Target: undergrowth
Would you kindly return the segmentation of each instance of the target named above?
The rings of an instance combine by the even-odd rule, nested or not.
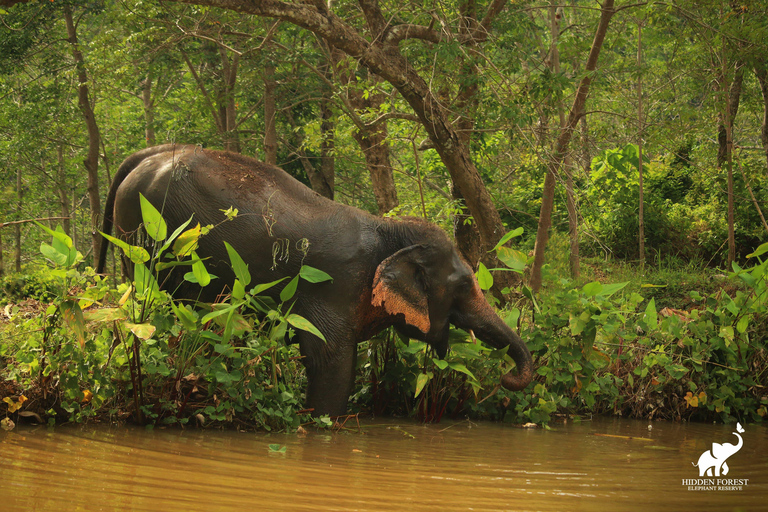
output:
[[[708,280],[698,268],[651,267],[642,272],[593,260],[586,261],[583,280],[555,279],[550,270],[546,287],[536,296],[528,288],[500,315],[525,340],[532,353],[536,370],[534,381],[524,391],[510,392],[497,384],[513,363],[503,350],[492,350],[476,340],[471,332],[452,330],[448,358],[440,361],[429,346],[388,330],[358,346],[358,384],[350,405],[351,412],[414,416],[427,423],[468,416],[517,423],[547,424],[560,415],[614,414],[629,417],[681,420],[760,421],[768,414],[768,310],[767,243],[750,255],[751,265]],[[78,270],[82,258],[62,231],[49,231],[53,241],[41,250],[56,268],[27,282],[41,282],[54,299],[46,304],[6,293],[0,347],[0,411],[6,422],[31,418],[49,423],[130,420],[149,425],[227,426],[271,430],[294,429],[305,423],[330,426],[329,418],[314,419],[301,407],[306,380],[296,347],[285,343],[294,329],[318,330],[287,308],[301,279],[317,282],[330,277],[307,266],[284,287],[278,304],[263,294],[278,283],[251,283],[250,271],[236,252],[227,247],[236,280],[227,301],[214,305],[174,300],[160,285],[164,271],[186,269],[185,280],[206,287],[212,279],[194,251],[199,238],[213,227],[184,226],[169,236],[160,227],[162,218],[147,206],[148,234],[153,241],[149,251],[114,240],[136,268],[133,281],[114,288],[90,269]],[[501,244],[496,248],[500,261],[519,272],[525,267],[528,257]],[[492,287],[491,273],[482,266],[477,277],[483,289]]]

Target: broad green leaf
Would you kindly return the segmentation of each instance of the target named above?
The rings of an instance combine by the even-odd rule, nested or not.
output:
[[[107,322],[117,321],[125,319],[127,316],[125,312],[120,308],[103,308],[90,310],[84,312],[84,319],[88,321]]]
[[[485,291],[489,290],[493,284],[493,278],[492,276],[484,264],[481,262],[478,267],[477,276],[478,283],[481,289]]]
[[[182,303],[176,304],[174,300],[170,302],[173,312],[182,324],[183,327],[188,331],[194,331],[197,327],[197,316],[195,312]]]
[[[417,377],[415,393],[414,397],[418,397],[426,385],[433,376],[432,371],[427,373],[420,373]]]
[[[238,304],[234,304],[220,309],[215,309],[203,316],[201,320],[201,324],[205,324],[217,317],[226,314],[240,306]],[[215,307],[220,305],[214,305]]]
[[[767,252],[768,252],[768,242],[761,244],[754,252],[746,256],[749,258],[761,256]]]
[[[150,237],[156,241],[161,242],[165,240],[167,235],[167,225],[159,211],[140,193],[140,204],[144,226],[147,233]]]
[[[682,378],[689,370],[685,366],[678,364],[670,364],[665,367],[667,371],[672,378],[678,380]]]
[[[85,344],[85,322],[82,311],[77,301],[73,300],[66,300],[61,303],[60,308],[64,321],[75,334],[81,349],[83,349]]]
[[[433,358],[432,360],[436,367],[437,366],[440,370],[444,370],[449,367],[449,363],[447,361]]]
[[[746,330],[748,326],[749,322],[750,319],[748,315],[745,315],[740,318],[738,322],[736,327],[738,332],[743,334]]]
[[[190,223],[194,215],[192,215],[189,219],[178,227],[171,235],[171,236],[166,239],[164,244],[161,248],[159,253],[163,253],[174,241]]]
[[[522,311],[518,308],[513,308],[509,312],[504,318],[504,322],[513,330],[517,330],[518,324],[519,319]]]
[[[325,342],[326,340],[322,333],[307,319],[295,313],[291,313],[285,318],[288,323],[294,327],[309,332],[313,334]]]
[[[524,227],[519,227],[511,231],[504,235],[496,245],[491,251],[496,251],[510,240],[515,237],[522,235],[524,231]]]
[[[521,251],[506,247],[500,247],[497,251],[497,258],[511,269],[518,272],[522,272],[525,268],[527,264],[527,256]]]
[[[61,267],[66,266],[68,259],[68,254],[63,254],[57,250],[52,246],[43,242],[40,247],[40,252],[47,258],[54,262],[56,266]]]
[[[53,237],[56,241],[61,243],[68,249],[74,247],[71,239],[63,230],[61,226],[57,226],[56,230],[52,230],[46,226],[37,221],[32,221]]]
[[[232,297],[238,300],[244,299],[245,295],[245,290],[244,286],[239,279],[235,279],[232,290]]]
[[[474,380],[477,380],[472,372],[466,368],[464,364],[457,362],[450,362],[449,367],[454,370],[464,374]]]
[[[655,305],[655,298],[651,298],[647,306],[645,311],[644,318],[646,325],[649,329],[656,329],[658,325],[657,320],[657,313]]]
[[[136,290],[139,295],[142,295],[148,292],[152,294],[159,291],[159,288],[154,276],[143,263],[136,263],[134,266],[134,282]]]
[[[145,323],[137,324],[129,322],[125,322],[124,325],[136,336],[141,339],[145,341],[151,338],[156,331],[156,327],[149,323]]]
[[[229,256],[232,267],[236,277],[243,283],[243,286],[248,286],[251,281],[251,277],[248,266],[234,248],[226,241],[224,243]]]
[[[101,232],[102,236],[121,249],[134,264],[140,263],[144,263],[150,259],[150,255],[143,247],[130,245],[124,241]]]
[[[297,276],[292,279],[280,293],[280,298],[282,302],[286,302],[292,298],[295,294],[298,286],[299,276]]]
[[[205,267],[203,261],[199,259],[194,252],[192,254],[195,261],[192,266],[192,273],[200,286],[203,287],[207,286],[210,283],[211,279],[210,275]]]
[[[621,283],[605,284],[602,286],[602,290],[598,295],[605,297],[609,297],[618,291],[619,291],[625,287],[630,283],[628,282]]]
[[[266,283],[257,285],[250,290],[250,294],[256,296],[273,287],[288,278],[287,276],[280,279],[274,281],[270,283]]]
[[[598,295],[603,290],[603,285],[597,281],[596,281],[585,284],[582,289],[582,293],[588,297],[592,297]]]
[[[199,222],[195,227],[185,231],[178,236],[173,244],[173,247],[172,251],[177,258],[183,258],[188,256],[197,248],[199,239],[201,235],[201,230]]]
[[[300,270],[299,275],[305,280],[312,283],[319,283],[327,281],[333,281],[333,279],[330,275],[323,271],[307,265],[303,265]]]

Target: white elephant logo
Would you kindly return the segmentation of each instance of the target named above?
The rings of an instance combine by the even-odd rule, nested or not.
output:
[[[736,432],[732,433],[738,437],[738,443],[735,445],[731,443],[718,444],[713,442],[711,449],[702,453],[697,462],[692,465],[699,468],[699,477],[712,476],[716,477],[728,475],[729,469],[726,460],[741,449],[743,445],[743,440],[740,434],[745,432],[743,428],[738,422]]]

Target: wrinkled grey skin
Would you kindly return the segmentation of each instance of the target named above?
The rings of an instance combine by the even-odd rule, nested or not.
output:
[[[296,276],[302,263],[323,270],[332,276],[334,281],[314,284],[301,281],[292,311],[310,320],[326,336],[327,344],[308,332],[297,331],[292,341],[298,342],[308,374],[307,407],[314,409],[314,415],[345,415],[348,398],[353,389],[357,342],[364,341],[391,325],[411,338],[430,342],[441,358],[447,353],[449,324],[474,332],[478,338],[495,348],[507,347],[518,368],[518,375],[504,374],[501,385],[512,390],[522,389],[532,380],[533,368],[530,354],[524,343],[495,313],[482,294],[473,273],[444,232],[434,225],[418,219],[386,220],[323,198],[278,168],[237,154],[206,150],[193,146],[168,145],[144,149],[127,158],[118,170],[107,199],[103,232],[110,233],[114,224],[116,236],[130,240],[141,224],[139,192],[147,198],[165,217],[170,232],[194,214],[193,223],[219,225],[225,217],[222,211],[234,206],[240,212],[235,220],[223,223],[201,239],[197,253],[206,260],[208,271],[219,277],[202,291],[201,300],[214,302],[226,285],[228,290],[234,278],[223,241],[230,242],[249,266],[253,283],[267,283],[285,276]],[[179,298],[198,299],[200,288],[180,279],[185,271],[176,271],[163,286]],[[103,273],[107,246],[104,242],[97,270]],[[279,248],[277,259],[272,255],[275,247]],[[309,243],[305,255],[300,248]],[[277,296],[281,287],[271,290]]]

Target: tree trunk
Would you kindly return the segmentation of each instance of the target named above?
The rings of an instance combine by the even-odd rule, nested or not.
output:
[[[569,266],[571,278],[576,279],[580,276],[580,265],[578,231],[578,218],[575,200],[573,177],[570,159],[566,158],[563,168],[566,176],[566,205],[568,216],[570,248],[569,261]],[[551,30],[550,65],[554,75],[560,75],[560,61],[558,45],[560,28],[559,21],[561,16],[555,3],[551,1],[550,8],[550,26]],[[565,128],[565,108],[561,98],[557,105],[560,131]]]
[[[220,101],[219,105],[222,121],[224,145],[226,150],[240,153],[239,135],[237,129],[237,115],[235,101],[235,90],[240,56],[236,52],[230,63],[226,48],[218,46],[223,72],[223,77],[220,92]]]
[[[16,215],[16,221],[22,220],[23,194],[22,169],[19,165],[16,172],[16,192],[17,196]],[[21,273],[21,222],[14,225],[14,244],[15,249],[14,253],[15,267],[15,273]]]
[[[329,190],[329,198],[334,200],[335,190],[335,157],[334,153],[335,143],[335,124],[333,118],[333,111],[331,107],[333,102],[332,96],[333,92],[329,87],[323,87],[322,98],[320,102],[321,124],[321,139],[320,154],[321,158],[320,169],[324,181],[327,185]],[[327,79],[332,79],[330,64],[326,62],[323,72]]]
[[[735,118],[738,112],[742,87],[744,70],[742,63],[736,60],[734,68],[733,82],[729,83],[729,66],[725,49],[722,54],[720,75],[718,80],[723,98],[722,102],[723,108],[719,117],[718,136],[718,149],[717,162],[719,168],[726,167],[727,177],[727,194],[728,250],[727,264],[729,268],[735,260],[736,251],[735,242],[734,195],[733,170],[733,129]]]
[[[725,113],[719,116],[718,135],[718,150],[717,159],[718,167],[722,168],[731,158],[728,139],[728,131],[733,129],[735,119],[739,109],[743,80],[743,65],[737,61],[735,65],[736,69],[733,81],[728,88],[723,84],[722,86],[728,91],[725,108]],[[726,81],[725,71],[720,81]],[[728,119],[726,128],[726,122],[724,118]]]
[[[643,163],[643,135],[644,131],[642,113],[642,72],[639,71],[637,86],[638,104],[638,171],[639,193],[639,258],[641,267],[645,266],[645,237],[644,214],[644,186]],[[638,21],[638,37],[637,64],[638,70],[641,70],[642,60],[642,24]]]
[[[379,215],[383,215],[393,209],[399,204],[390,159],[390,147],[387,139],[388,135],[386,123],[378,123],[373,129],[356,131],[353,135],[364,155],[371,181]]]
[[[154,124],[154,107],[152,97],[152,90],[153,84],[151,71],[148,71],[145,79],[142,83],[142,98],[145,123],[145,141],[148,148],[156,144],[156,140]]]
[[[761,129],[761,138],[767,165],[768,163],[768,61],[759,62],[755,67],[755,73],[759,83],[763,101],[763,115]]]
[[[542,282],[541,268],[544,262],[544,253],[549,236],[554,199],[555,177],[564,158],[574,130],[580,117],[584,115],[584,110],[593,72],[596,68],[599,55],[611,17],[615,13],[613,0],[605,0],[601,9],[601,17],[590,51],[585,69],[585,73],[577,89],[573,104],[567,121],[554,145],[553,151],[554,156],[548,164],[548,169],[545,179],[541,210],[534,251],[534,260],[531,271],[530,286],[535,292],[540,289]]]
[[[94,256],[99,254],[99,249],[102,237],[98,232],[100,213],[100,203],[98,171],[100,136],[94,113],[89,96],[88,81],[83,55],[79,48],[76,30],[70,6],[64,5],[64,15],[67,28],[68,38],[77,69],[77,74],[79,86],[78,91],[78,104],[85,121],[88,134],[88,153],[84,163],[88,176],[87,188],[91,213],[90,227],[92,244],[92,252]]]
[[[390,147],[388,141],[388,127],[386,119],[369,125],[356,124],[357,128],[353,133],[353,137],[359,145],[364,156],[371,181],[379,215],[383,215],[393,209],[399,204],[392,166],[390,160]],[[348,62],[344,60],[341,52],[328,43],[331,62],[338,81],[346,86],[344,92],[350,105],[356,110],[356,114],[364,112],[376,112],[381,110],[381,106],[386,98],[381,92],[371,92],[365,97],[361,87],[352,85],[359,85],[357,76],[352,70],[348,69]],[[378,81],[374,75],[369,75],[368,80],[374,84]]]
[[[68,193],[66,186],[66,178],[63,153],[63,145],[60,144],[57,149],[58,165],[58,175],[56,187],[59,197],[61,216],[65,218],[62,221],[62,225],[64,230],[67,235],[70,235],[71,223],[69,218],[70,204]]]
[[[265,131],[264,140],[265,162],[273,165],[277,165],[277,142],[276,119],[276,83],[275,78],[276,68],[274,64],[269,63],[265,66],[263,79],[265,88],[264,93],[264,113]]]

